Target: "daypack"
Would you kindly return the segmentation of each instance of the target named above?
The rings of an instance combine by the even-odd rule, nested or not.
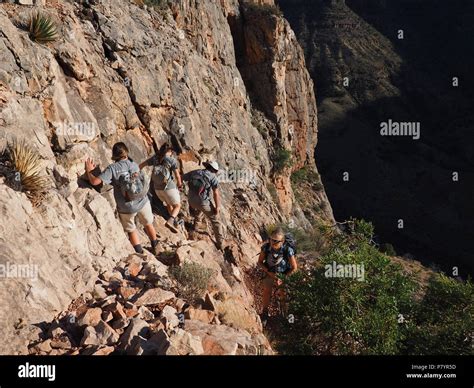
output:
[[[154,187],[160,189],[165,190],[170,180],[172,180],[172,175],[169,167],[167,163],[163,163],[154,167],[152,176],[152,180]]]
[[[205,170],[200,170],[193,172],[190,178],[189,183],[190,190],[197,194],[202,199],[207,199],[208,193],[210,186],[210,182],[205,174]]]
[[[264,263],[271,272],[282,273],[288,272],[292,268],[289,261],[290,257],[289,252],[289,248],[293,249],[294,255],[297,253],[296,245],[296,241],[294,237],[291,233],[285,233],[285,240],[282,249],[282,253],[273,267],[271,268],[267,262],[268,255],[274,254],[271,250],[270,242],[263,245],[263,250],[265,253],[265,258]]]
[[[126,201],[127,202],[138,200],[144,198],[147,194],[147,189],[146,178],[142,171],[133,172],[129,171],[124,173],[119,177],[118,182],[119,187],[122,194]]]

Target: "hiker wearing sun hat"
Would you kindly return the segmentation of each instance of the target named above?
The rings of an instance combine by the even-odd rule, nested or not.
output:
[[[221,203],[221,198],[219,188],[219,183],[216,175],[219,170],[219,164],[215,161],[207,161],[202,164],[205,168],[192,171],[183,176],[183,180],[188,182],[189,190],[189,197],[188,199],[190,211],[194,218],[194,225],[195,231],[202,220],[205,215],[211,222],[216,240],[216,247],[222,250],[224,239],[222,225],[219,218]],[[211,202],[211,191],[212,197],[214,203]]]

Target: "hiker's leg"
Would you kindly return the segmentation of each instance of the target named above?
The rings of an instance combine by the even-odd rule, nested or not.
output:
[[[263,311],[264,313],[268,313],[268,308],[270,304],[272,292],[274,281],[274,279],[267,275],[264,279],[263,282],[263,294],[262,299]]]
[[[172,189],[168,190],[154,190],[157,196],[163,203],[166,207],[170,216],[174,218],[178,216],[181,206],[181,201],[179,191],[178,189]]]
[[[211,222],[214,234],[216,240],[216,244],[219,249],[221,248],[224,241],[223,227],[221,222],[218,216],[214,213],[213,209],[209,206],[209,207],[205,206],[207,207],[203,207],[204,214],[208,217]]]
[[[136,229],[133,231],[128,233],[129,239],[129,240],[134,247],[140,244],[139,237],[137,232]]]
[[[140,244],[139,238],[138,234],[136,230],[135,219],[137,213],[127,214],[123,213],[119,213],[119,218],[121,223],[124,230],[128,235],[131,243],[137,253],[143,253],[143,250]]]
[[[179,213],[181,208],[181,204],[173,204],[175,205],[171,205],[171,209],[170,213],[173,218],[175,218],[177,217]]]
[[[145,231],[149,238],[151,242],[155,241],[157,240],[157,236],[156,231],[153,224],[146,224],[144,227]]]
[[[193,224],[194,230],[198,230],[199,229],[198,226],[202,223],[204,215],[200,207],[194,206],[193,206],[190,204],[189,210],[190,208],[190,213],[194,218],[194,222]]]
[[[165,193],[166,198],[166,202],[168,206],[168,210],[171,217],[175,218],[178,216],[181,206],[181,202],[179,190],[176,188],[174,189],[166,190]]]
[[[148,201],[143,207],[137,214],[139,220],[144,226],[145,231],[150,240],[151,244],[154,249],[158,242],[157,237],[156,231],[153,224],[154,219],[150,202]]]
[[[287,308],[288,307],[287,302],[286,295],[286,291],[283,285],[280,285],[277,289],[276,293],[276,297],[278,298],[281,310],[280,313],[285,317],[288,315]]]

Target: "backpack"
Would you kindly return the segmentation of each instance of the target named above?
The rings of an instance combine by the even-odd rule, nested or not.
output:
[[[146,182],[146,178],[142,171],[133,172],[129,171],[124,173],[119,177],[118,181],[118,185],[123,196],[127,202],[138,200],[144,198],[147,194]]]
[[[281,273],[285,273],[289,271],[291,267],[289,260],[290,259],[289,252],[290,247],[293,251],[295,256],[297,252],[296,244],[296,240],[291,233],[285,233],[285,240],[282,248],[283,250],[283,254],[277,262],[275,266],[270,267],[267,262],[267,258],[269,254],[272,254],[271,249],[270,243],[265,243],[263,247],[263,252],[264,250],[266,256],[264,262],[264,263],[271,272]]]
[[[169,166],[166,164],[159,164],[154,167],[152,176],[152,180],[154,187],[160,189],[165,190],[167,186],[169,181],[172,180],[172,175]]]
[[[210,182],[205,174],[205,170],[198,170],[193,173],[190,178],[189,183],[190,190],[199,195],[200,199],[207,199],[209,187],[210,187]]]

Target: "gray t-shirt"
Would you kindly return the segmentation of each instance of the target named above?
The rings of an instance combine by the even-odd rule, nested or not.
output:
[[[208,170],[203,169],[201,170],[195,170],[188,173],[183,176],[183,180],[189,182],[192,178],[194,174],[198,173],[202,174],[205,178],[206,182],[208,183],[206,187],[205,191],[202,196],[201,196],[190,187],[189,193],[189,197],[188,199],[190,204],[203,205],[210,205],[211,191],[213,189],[218,188],[219,183],[216,175]]]
[[[155,183],[155,190],[165,190],[163,189],[169,190],[176,189],[177,187],[174,181],[174,171],[178,169],[178,163],[175,158],[169,156],[165,156],[161,162],[161,164],[159,160],[157,154],[147,160],[147,166],[155,166],[162,165],[169,169],[170,173],[170,179],[167,184],[157,188]]]
[[[144,207],[149,200],[147,196],[141,199],[127,202],[120,189],[118,181],[121,175],[127,172],[139,172],[139,166],[134,162],[128,159],[115,162],[109,166],[97,177],[102,180],[104,184],[112,184],[114,191],[114,196],[117,206],[118,213],[129,214],[136,213]]]

